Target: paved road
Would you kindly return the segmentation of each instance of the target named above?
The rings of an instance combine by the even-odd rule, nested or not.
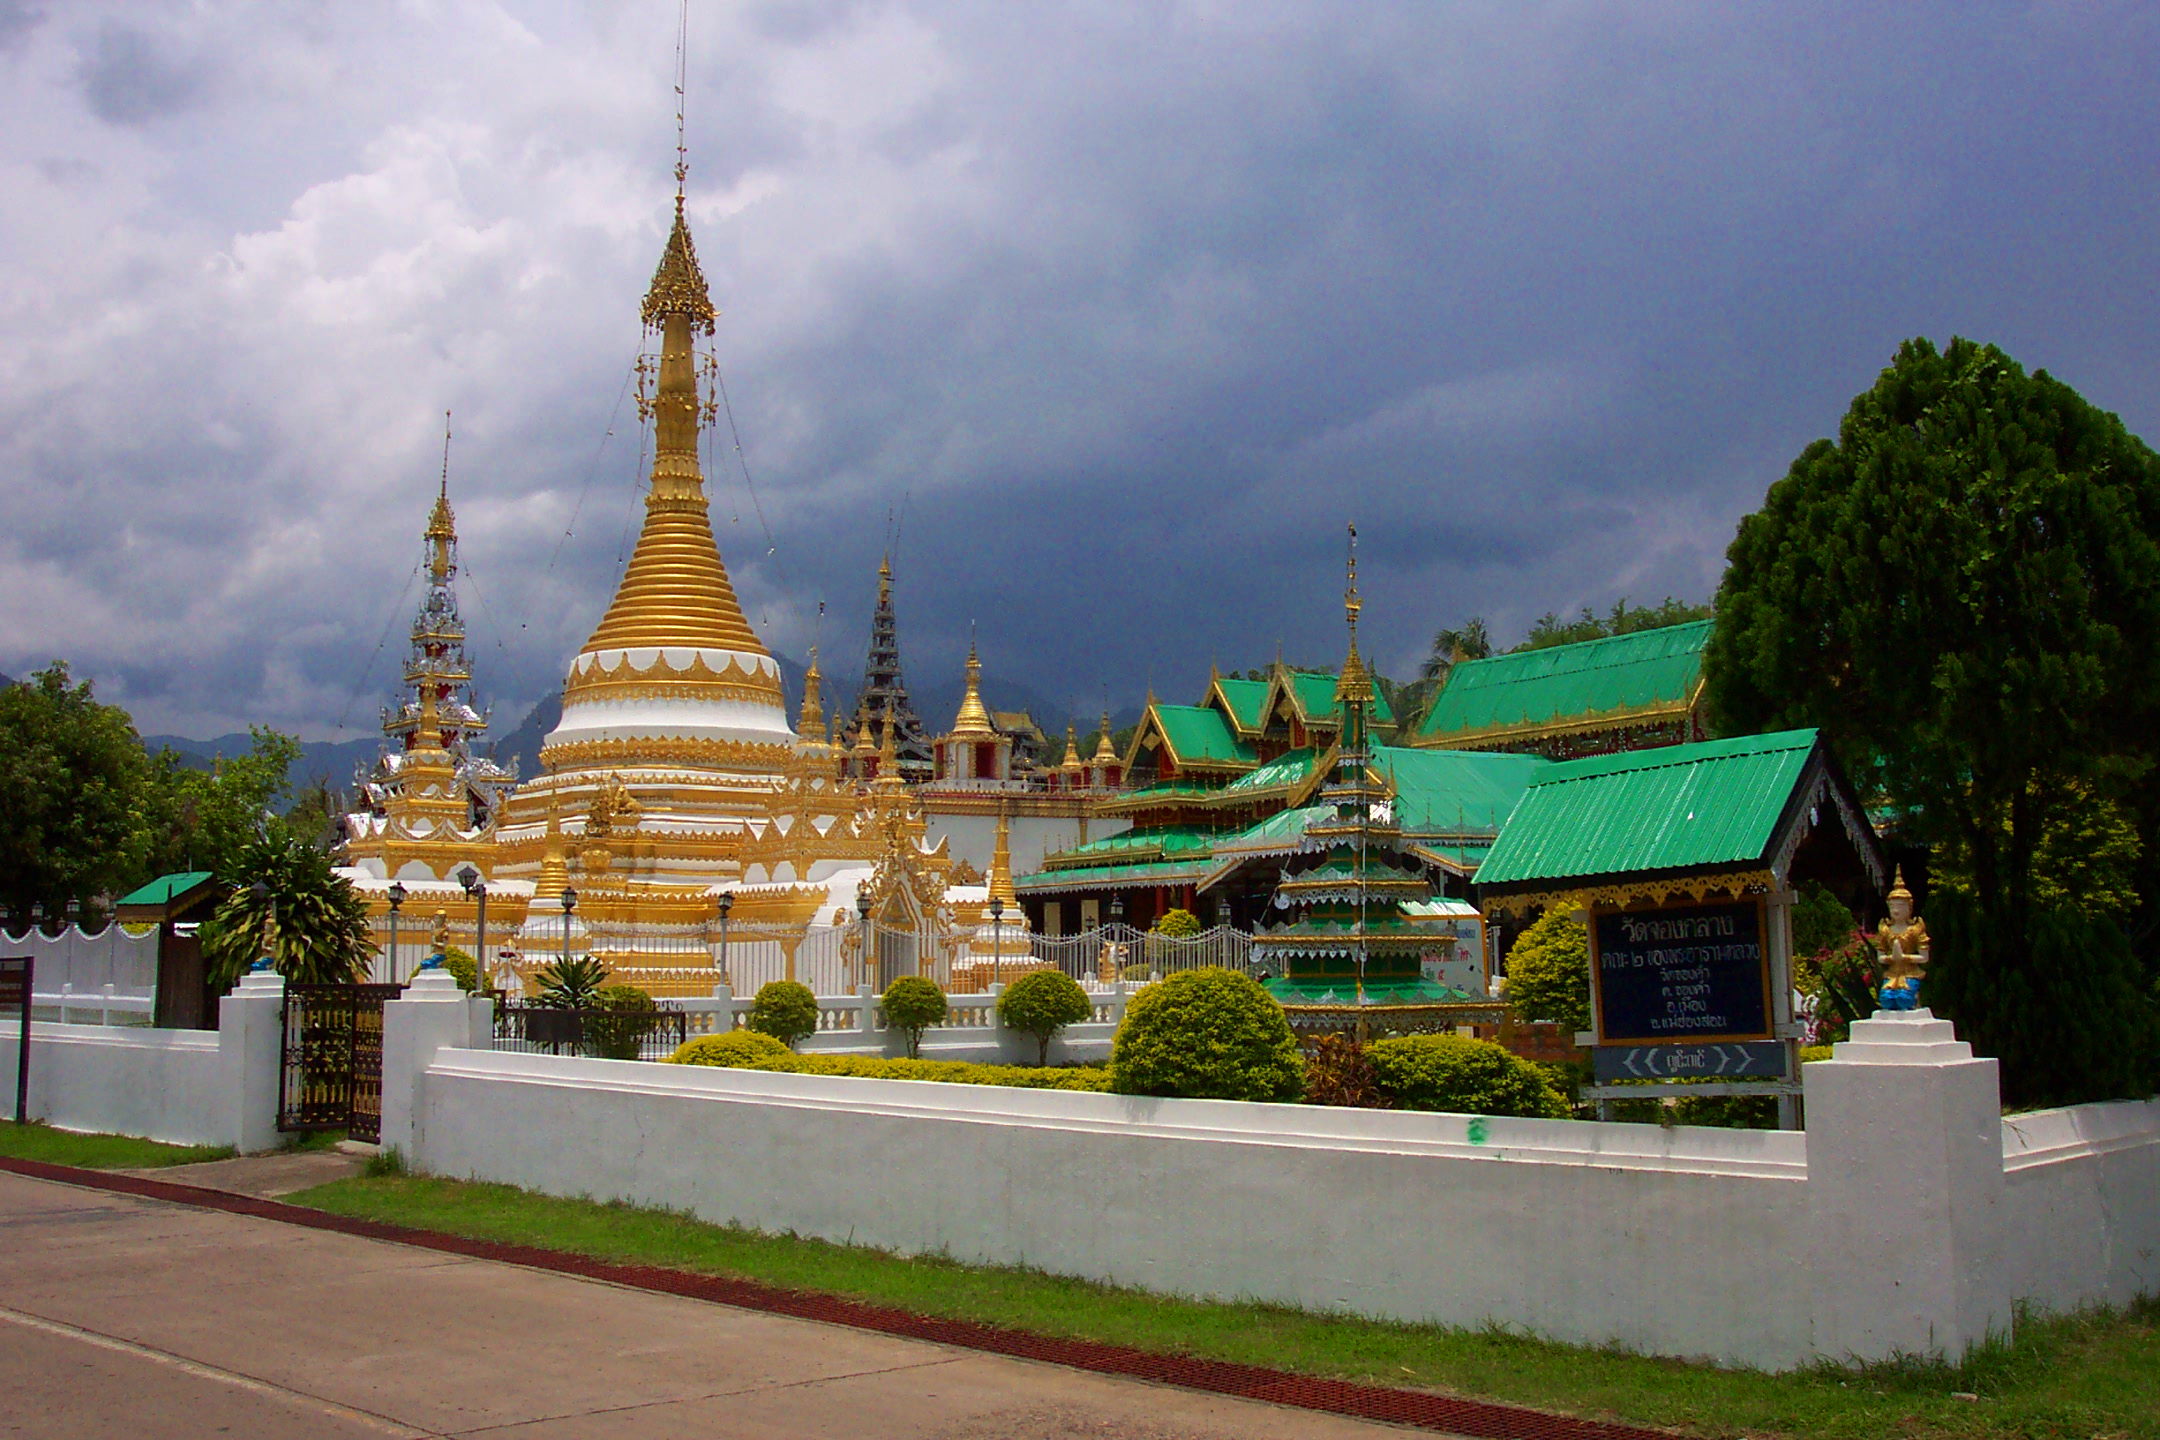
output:
[[[917,1437],[932,1440],[1244,1440],[1249,1436],[1346,1440],[1405,1434],[1397,1428],[1200,1394],[623,1288],[572,1277],[0,1173],[0,1437],[278,1437],[483,1436],[522,1440],[766,1437]]]

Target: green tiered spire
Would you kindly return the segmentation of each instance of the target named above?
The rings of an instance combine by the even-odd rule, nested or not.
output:
[[[1333,777],[1321,792],[1322,802],[1333,807],[1333,818],[1309,826],[1305,835],[1325,849],[1315,865],[1285,873],[1274,894],[1274,907],[1288,916],[1281,924],[1255,933],[1254,954],[1274,976],[1265,987],[1284,1004],[1419,1004],[1468,1000],[1470,996],[1422,976],[1421,958],[1441,941],[1442,933],[1425,912],[1434,895],[1424,867],[1406,855],[1387,790],[1372,779],[1369,719],[1376,689],[1356,646],[1360,602],[1356,583],[1355,529],[1352,525],[1345,600],[1350,646],[1334,691],[1343,717]]]

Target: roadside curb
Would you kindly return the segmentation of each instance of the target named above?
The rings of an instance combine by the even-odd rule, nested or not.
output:
[[[823,1293],[792,1290],[755,1281],[652,1266],[625,1264],[536,1247],[495,1242],[335,1215],[287,1203],[124,1174],[0,1156],[1,1172],[581,1277],[654,1292],[1198,1391],[1490,1440],[1671,1440],[1669,1432],[1427,1392],[1301,1375],[1257,1366],[1148,1351],[920,1314]]]

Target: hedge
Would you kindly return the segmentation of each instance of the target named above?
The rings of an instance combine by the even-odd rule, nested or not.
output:
[[[751,1069],[773,1072],[1062,1090],[1104,1092],[1110,1090],[1109,1072],[1096,1067],[1027,1067],[938,1060],[898,1059],[852,1055],[799,1054],[786,1049],[766,1050],[754,1040],[742,1041],[743,1030],[730,1035],[700,1037],[678,1048],[668,1063]]]
[[[1399,1108],[1454,1113],[1565,1119],[1571,1114],[1565,1099],[1535,1066],[1495,1043],[1452,1034],[1391,1037],[1366,1047],[1377,1088]]]

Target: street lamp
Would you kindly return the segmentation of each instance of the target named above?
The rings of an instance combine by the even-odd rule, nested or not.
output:
[[[42,937],[42,926],[44,914],[44,908],[41,902],[33,902],[29,910],[31,929]]]
[[[571,929],[572,917],[577,898],[574,888],[566,884],[560,898],[563,915],[563,944],[562,959],[566,966],[571,957]]]
[[[869,923],[872,904],[871,896],[867,885],[858,885],[857,896],[857,907],[859,918],[859,942],[861,946],[862,977],[865,984],[870,976]]]
[[[64,910],[66,925],[71,928],[76,926],[80,909],[79,901],[71,897],[65,901]]]
[[[386,892],[389,909],[389,962],[386,974],[387,983],[398,984],[398,932],[400,907],[409,894],[399,881],[392,880]]]
[[[462,887],[476,902],[476,945],[474,953],[475,990],[482,988],[488,952],[485,923],[486,913],[487,887],[483,878],[474,866],[468,863],[455,873]]]
[[[717,898],[717,908],[720,927],[720,959],[721,983],[732,989],[732,982],[729,964],[729,916],[735,899],[731,892],[722,892]]]
[[[1004,903],[1000,897],[992,896],[988,907],[993,927],[993,966],[992,985],[996,986],[1002,984],[1002,916],[1004,912]]]
[[[1123,925],[1125,907],[1122,894],[1113,894],[1109,904],[1110,923],[1115,926]]]

